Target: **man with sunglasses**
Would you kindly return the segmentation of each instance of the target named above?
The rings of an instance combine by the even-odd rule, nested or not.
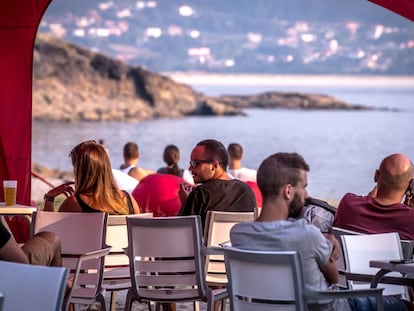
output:
[[[408,197],[412,196],[411,192],[414,170],[413,165],[409,158],[402,154],[392,154],[383,159],[378,170],[376,170],[374,179],[377,184],[376,189],[366,196],[360,196],[355,194],[349,193],[344,196],[340,202],[334,219],[333,226],[363,233],[375,233],[398,232],[401,239],[414,240],[414,209],[402,203],[405,195],[408,203]]]
[[[208,210],[236,212],[253,212],[257,204],[253,191],[247,184],[241,181],[230,178],[226,171],[228,164],[228,156],[226,148],[221,142],[211,139],[207,139],[198,143],[192,151],[189,169],[193,176],[195,184],[200,184],[189,191],[183,186],[179,193],[182,205],[179,215],[200,215],[204,227],[206,217]]]

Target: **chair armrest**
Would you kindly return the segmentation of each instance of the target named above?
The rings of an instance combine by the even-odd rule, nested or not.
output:
[[[217,246],[211,246],[209,247],[202,247],[201,252],[204,256],[211,255],[224,255],[224,251],[223,247]]]
[[[109,253],[112,247],[108,247],[106,248],[101,249],[94,251],[93,251],[86,253],[80,255],[79,260],[82,261],[94,258],[97,258],[105,256]]]

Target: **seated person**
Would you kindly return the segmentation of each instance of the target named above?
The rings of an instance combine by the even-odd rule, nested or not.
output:
[[[203,227],[204,228],[207,214],[209,210],[234,212],[253,212],[257,205],[255,196],[251,187],[239,180],[230,178],[226,171],[228,163],[228,155],[226,149],[222,143],[213,139],[208,139],[200,142],[194,147],[191,153],[190,170],[193,175],[194,182],[201,185],[194,187],[189,193],[180,188],[180,198],[182,205],[178,215],[200,215]]]
[[[40,232],[27,241],[21,248],[10,234],[10,233],[4,225],[0,215],[0,260],[9,261],[19,263],[48,266],[62,266],[61,251],[60,241],[58,236],[51,232]]]
[[[338,273],[335,262],[339,256],[337,239],[329,234],[322,234],[318,228],[307,223],[305,219],[299,218],[308,195],[306,189],[309,166],[301,156],[295,153],[276,153],[264,160],[258,169],[257,181],[263,197],[263,205],[261,213],[256,221],[239,223],[233,226],[230,233],[231,242],[233,247],[250,250],[263,251],[296,251],[300,253],[302,258],[304,271],[305,287],[311,290],[326,290],[332,285],[338,282]],[[348,300],[344,299],[310,301],[308,305],[309,310],[333,311],[338,310],[371,310],[364,308],[369,304],[369,300],[365,298]],[[384,301],[385,310],[405,310],[409,304],[394,297],[387,297]]]
[[[138,163],[140,157],[139,148],[137,144],[132,142],[127,142],[124,146],[123,152],[124,162],[120,167],[119,170],[135,178],[140,181],[143,178],[150,174],[156,173],[154,171],[146,169],[139,167]]]
[[[75,182],[68,182],[50,190],[45,196],[45,200],[44,211],[54,211],[54,198],[63,193],[68,196],[60,206],[59,211],[64,212],[106,212],[110,214],[117,214],[121,215],[136,214],[140,212],[137,202],[127,191],[123,191],[118,188],[113,175],[108,154],[103,146],[93,141],[85,141],[74,147],[70,153],[70,156],[74,170]],[[72,184],[76,184],[76,191],[72,188]]]
[[[414,240],[414,209],[402,203],[407,191],[410,187],[414,172],[413,165],[409,158],[402,154],[393,154],[384,158],[375,173],[376,188],[368,195],[362,196],[350,193],[346,194],[340,202],[334,219],[333,226],[363,233],[375,233],[398,232],[401,239],[405,239]]]
[[[243,149],[241,145],[236,143],[229,144],[227,149],[229,158],[227,171],[229,176],[243,181],[249,181],[256,182],[256,178],[257,172],[256,170],[247,168],[242,166]]]
[[[174,145],[167,145],[164,150],[163,159],[167,166],[159,168],[156,173],[166,174],[170,174],[178,176],[183,178],[187,183],[194,184],[193,178],[190,172],[186,169],[181,169],[178,165],[180,158],[180,153],[178,147]]]

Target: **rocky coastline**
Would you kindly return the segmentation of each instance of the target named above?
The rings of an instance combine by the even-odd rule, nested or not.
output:
[[[33,79],[33,119],[43,121],[63,121],[67,122],[88,121],[96,122],[105,121],[138,122],[143,120],[161,118],[175,118],[193,115],[244,115],[243,109],[250,108],[313,109],[334,109],[353,110],[370,109],[369,107],[350,104],[324,94],[312,94],[272,92],[247,96],[238,96],[228,95],[216,97],[211,97],[195,91],[187,84],[177,82],[167,76],[155,73],[138,66],[131,66],[125,63],[43,34],[39,33],[34,48]]]

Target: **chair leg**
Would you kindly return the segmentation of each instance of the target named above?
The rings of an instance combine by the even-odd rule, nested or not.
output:
[[[106,311],[106,304],[104,296],[101,294],[99,294],[96,299],[99,303],[101,307],[101,311]]]
[[[115,311],[116,299],[116,291],[111,291],[110,298],[110,311]]]
[[[131,289],[129,289],[126,296],[126,300],[124,310],[126,311],[130,311],[132,308],[133,298],[133,294]],[[151,311],[151,308],[148,309]]]
[[[222,299],[224,300],[221,300],[221,311],[225,311],[226,307],[227,300],[226,299]]]

